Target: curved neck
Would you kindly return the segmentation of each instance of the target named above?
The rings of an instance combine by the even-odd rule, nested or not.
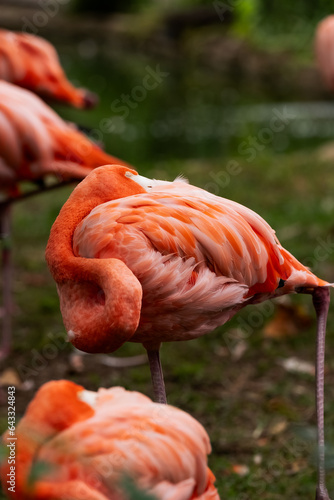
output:
[[[108,201],[145,192],[141,186],[124,175],[131,170],[121,167],[105,166],[93,171],[73,192],[63,207],[51,230],[46,252],[46,259],[52,275],[57,283],[63,321],[70,340],[77,348],[86,352],[112,352],[118,349],[123,343],[131,338],[138,326],[141,312],[142,290],[140,283],[129,268],[119,259],[88,259],[75,256],[73,252],[73,235],[76,227],[93,208]]]
[[[46,249],[46,259],[52,275],[56,282],[58,283],[75,277],[75,266],[73,260],[74,257],[72,244],[74,231],[78,224],[97,206],[108,201],[137,194],[144,192],[143,188],[125,176],[126,171],[134,173],[130,168],[115,166],[104,166],[92,171],[74,190],[67,201],[62,208],[51,230],[50,235]]]

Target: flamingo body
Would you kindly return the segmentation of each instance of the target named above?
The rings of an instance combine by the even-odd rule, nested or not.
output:
[[[138,326],[132,325],[130,340],[148,346],[162,342],[195,338],[208,332],[227,321],[239,310],[250,302],[257,302],[292,292],[301,287],[315,287],[327,284],[315,276],[280,245],[273,230],[261,217],[242,205],[216,196],[179,180],[172,183],[156,181],[152,187],[146,188],[141,176],[128,172],[123,175],[124,194],[127,186],[138,186],[143,192],[99,204],[71,228],[71,246],[69,250],[73,266],[80,262],[72,281],[58,279],[60,262],[54,276],[58,282],[63,318],[72,342],[81,350],[111,349],[99,342],[100,331],[93,335],[87,316],[96,315],[104,309],[107,302],[108,277],[101,272],[99,287],[105,292],[95,301],[96,290],[87,288],[87,275],[84,279],[81,274],[95,266],[106,269],[111,261],[124,264],[119,273],[136,278],[131,293],[139,289],[143,297],[136,311]],[[119,300],[113,311],[134,311],[136,300],[130,301],[130,305]],[[113,178],[113,168],[103,167],[95,171],[103,177]],[[52,231],[50,240],[60,237],[61,225]],[[81,204],[69,201],[68,205],[74,213]],[[47,258],[50,263],[55,258],[48,246]],[[106,342],[114,335],[108,318],[109,337]],[[117,301],[117,289],[110,292]],[[57,225],[62,222],[61,212]],[[62,256],[63,263],[68,259]]]
[[[123,164],[120,160],[108,155],[76,129],[74,125],[65,122],[48,106],[38,97],[29,91],[0,80],[0,179],[1,185],[0,190],[10,192],[12,196],[18,195],[18,183],[22,181],[37,181],[49,174],[55,175],[61,180],[83,179],[91,169],[106,163],[114,163]]]
[[[209,439],[203,427],[189,415],[177,408],[161,406],[140,393],[127,391],[122,388],[100,389],[97,393],[85,390],[72,382],[62,380],[47,383],[38,391],[17,427],[16,493],[8,493],[10,498],[21,500],[60,500],[64,499],[79,500],[122,500],[126,498],[120,483],[124,474],[132,478],[140,488],[155,496],[159,500],[218,500],[219,496],[214,486],[214,477],[207,465],[207,456],[211,450]],[[38,462],[44,469],[34,484],[29,485],[29,475]],[[6,484],[9,465],[4,461],[1,471],[4,485]]]
[[[25,33],[16,33],[1,29],[0,32],[0,79],[7,81],[28,89],[43,97],[60,101],[79,108],[87,108],[93,106],[97,101],[96,95],[84,89],[77,89],[69,82],[60,64],[57,53],[53,46],[44,39],[34,35]]]

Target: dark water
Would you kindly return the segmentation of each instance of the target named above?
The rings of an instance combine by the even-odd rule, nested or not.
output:
[[[102,52],[94,40],[85,40],[71,46],[58,46],[62,62],[72,81],[97,92],[101,99],[97,109],[86,112],[57,107],[58,112],[67,119],[72,120],[91,129],[89,134],[92,138],[105,144],[107,151],[140,166],[176,159],[201,158],[223,158],[227,156],[241,156],[250,162],[255,154],[265,148],[279,154],[302,148],[312,148],[334,137],[334,102],[276,102],[270,95],[257,92],[245,82],[231,82],[228,75],[218,74],[204,68],[199,68],[186,61],[182,64],[148,59],[137,54],[109,55],[107,51]]]

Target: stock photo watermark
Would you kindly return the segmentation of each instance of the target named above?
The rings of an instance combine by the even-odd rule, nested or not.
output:
[[[15,494],[16,482],[16,445],[17,439],[15,431],[16,431],[16,408],[15,406],[16,396],[15,392],[16,390],[15,386],[8,386],[8,392],[7,401],[8,407],[7,411],[8,417],[8,425],[7,436],[5,445],[8,449],[8,453],[7,462],[9,466],[9,471],[7,474],[7,490]]]

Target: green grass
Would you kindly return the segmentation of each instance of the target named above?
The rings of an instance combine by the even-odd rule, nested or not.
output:
[[[287,373],[278,362],[293,355],[312,363],[315,351],[315,325],[297,335],[276,340],[264,338],[262,328],[270,316],[256,328],[249,328],[250,313],[259,309],[254,306],[244,310],[228,324],[209,335],[195,341],[162,345],[162,356],[169,402],[189,412],[205,426],[211,438],[213,450],[208,462],[217,477],[217,485],[221,496],[241,500],[257,498],[280,499],[287,498],[304,499],[313,497],[316,480],[314,457],[315,440],[314,379],[309,375]],[[17,413],[18,419],[39,385],[52,378],[69,378],[91,389],[120,385],[152,395],[148,366],[125,369],[107,369],[99,364],[93,356],[85,356],[83,373],[75,373],[69,365],[70,346],[63,343],[64,334],[56,290],[44,261],[44,249],[52,222],[70,192],[68,188],[17,204],[14,211],[13,237],[15,266],[14,285],[15,310],[14,321],[14,351],[5,366],[14,366],[32,385],[17,391]],[[308,151],[278,156],[266,150],[255,162],[248,163],[237,157],[242,173],[231,178],[229,184],[219,189],[219,194],[235,200],[257,211],[275,228],[283,245],[302,261],[314,264],[313,268],[319,276],[334,282],[334,253],[331,247],[323,261],[316,258],[316,248],[334,232],[333,209],[334,171],[330,163],[321,163],[316,154]],[[183,172],[193,184],[204,187],[211,173],[218,175],[226,168],[226,161],[216,160],[190,160],[161,163],[142,168],[143,174],[170,179]],[[330,457],[334,456],[334,361],[329,355],[334,349],[334,311],[331,307],[328,330],[326,389],[326,425]],[[244,330],[245,353],[238,361],[233,358],[226,342],[236,328]],[[292,303],[301,304],[313,316],[310,296],[291,297]],[[129,344],[121,348],[119,355],[135,354],[143,351],[139,345]],[[232,472],[231,467],[237,464],[247,465],[250,473],[241,478]],[[52,359],[47,356],[50,337],[62,347]],[[334,494],[334,476],[332,468],[328,475],[330,491]],[[6,409],[2,407],[0,424],[3,431],[6,424]],[[278,423],[283,423],[283,430],[277,433],[273,431]]]

